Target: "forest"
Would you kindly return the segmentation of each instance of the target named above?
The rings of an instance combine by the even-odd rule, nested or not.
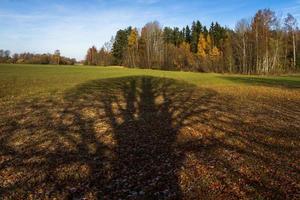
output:
[[[114,37],[99,50],[94,46],[88,49],[85,62],[86,65],[99,65],[103,66],[116,65],[120,65],[128,67],[169,70],[227,73],[254,74],[274,74],[298,72],[300,68],[300,52],[296,50],[300,49],[300,32],[298,27],[296,18],[290,14],[285,17],[280,17],[273,11],[269,9],[258,10],[252,18],[239,20],[234,29],[222,26],[217,22],[211,23],[210,27],[205,26],[199,21],[194,21],[191,26],[186,26],[181,29],[177,27],[163,27],[156,21],[147,23],[144,27],[140,29],[129,26],[128,28],[119,30]]]

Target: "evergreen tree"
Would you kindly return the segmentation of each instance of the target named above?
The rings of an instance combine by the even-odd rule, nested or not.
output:
[[[112,49],[112,54],[114,58],[114,64],[121,65],[123,61],[124,57],[124,54],[127,48],[128,42],[128,37],[130,33],[132,28],[130,27],[124,30],[119,30],[116,35],[114,43]]]
[[[172,43],[172,44],[174,43],[174,39],[173,32],[172,28],[168,27],[165,27],[163,31],[163,38],[165,43]]]
[[[186,26],[185,31],[185,41],[190,44],[192,39],[191,35],[191,31],[189,27],[190,26]]]
[[[192,28],[192,32],[191,35],[192,33],[191,46],[191,51],[195,53],[197,53],[197,48],[199,39],[199,35],[202,31],[202,27],[203,28],[201,23],[199,22],[201,21],[196,21],[198,22],[193,22]]]
[[[182,41],[182,35],[178,27],[175,27],[173,30],[173,44],[178,47],[179,47],[179,46]]]

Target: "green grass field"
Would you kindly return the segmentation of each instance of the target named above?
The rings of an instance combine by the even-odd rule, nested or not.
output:
[[[72,66],[58,66],[36,65],[10,65],[0,64],[0,78],[1,84],[0,97],[5,97],[14,96],[12,97],[39,95],[60,92],[87,81],[100,79],[133,76],[150,76],[182,80],[198,86],[210,86],[215,85],[219,86],[250,85],[262,85],[276,87],[300,88],[300,75],[294,76],[266,77],[252,76],[226,75],[184,72],[174,72],[154,70],[130,69],[119,67],[102,67]]]
[[[300,167],[300,75],[280,76],[253,76],[210,74],[185,72],[171,72],[154,70],[130,69],[118,67],[15,65],[0,64],[0,197],[4,199],[73,199],[77,198],[96,199],[297,199],[299,193]]]

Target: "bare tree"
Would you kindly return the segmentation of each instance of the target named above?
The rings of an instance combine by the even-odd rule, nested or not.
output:
[[[159,23],[157,22],[150,22],[145,25],[142,30],[141,35],[142,40],[145,42],[145,48],[146,64],[147,68],[156,67],[158,67],[162,65],[163,61],[163,37],[161,28]]]
[[[296,59],[297,61],[296,54],[296,34],[297,24],[297,20],[290,14],[288,14],[285,20],[285,27],[289,37],[290,35],[292,39],[292,43],[293,59],[293,66],[295,69],[296,65]]]
[[[242,71],[244,74],[247,70],[247,32],[249,32],[250,28],[249,21],[245,19],[241,19],[236,25],[235,30],[239,38],[240,37],[242,42],[241,46],[240,44],[242,51]]]

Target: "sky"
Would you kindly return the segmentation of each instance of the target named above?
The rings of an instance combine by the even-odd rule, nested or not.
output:
[[[221,25],[233,28],[239,19],[252,17],[258,9],[269,8],[277,12],[278,16],[283,16],[289,13],[293,14],[299,22],[300,20],[300,0],[189,0],[81,0],[0,0],[0,49],[7,49],[14,53],[30,52],[35,53],[53,53],[56,49],[60,50],[62,55],[80,60],[84,58],[87,49],[93,45],[100,47],[114,35],[117,30],[131,26],[140,28],[146,23],[154,20],[159,21],[162,26],[181,27],[189,25],[195,20],[199,20],[205,25],[210,25],[212,21],[218,21]]]

